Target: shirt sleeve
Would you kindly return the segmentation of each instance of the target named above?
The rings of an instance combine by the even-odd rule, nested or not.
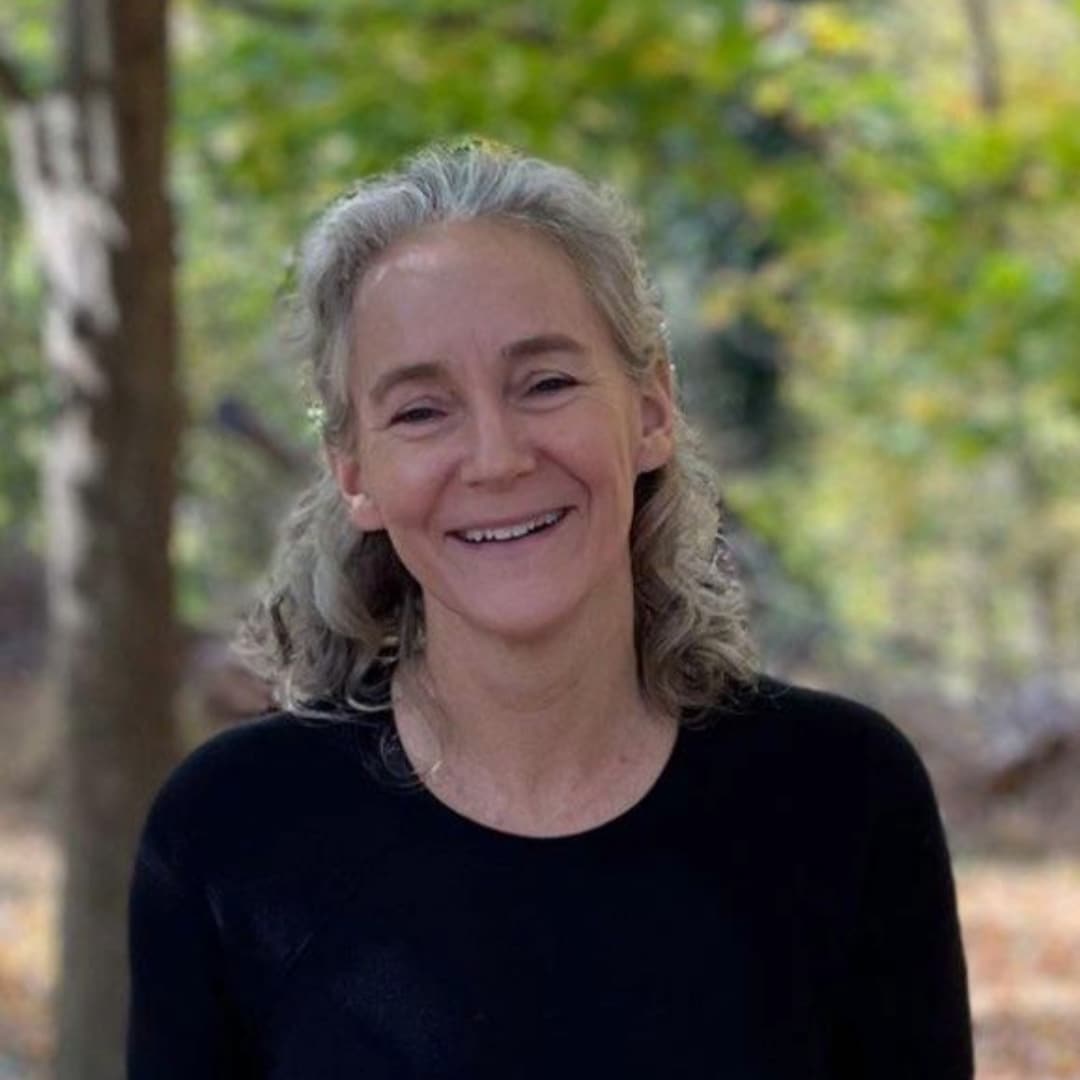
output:
[[[889,726],[872,743],[867,780],[872,805],[864,886],[853,941],[850,972],[837,1029],[838,1075],[846,1080],[968,1080],[975,1075],[966,970],[948,849],[936,800],[926,769],[907,739]]]
[[[184,882],[144,834],[135,863],[129,902],[129,947],[131,979],[127,1049],[127,1080],[253,1080],[256,1074],[251,1063],[250,1046],[226,990],[220,938],[204,891]]]

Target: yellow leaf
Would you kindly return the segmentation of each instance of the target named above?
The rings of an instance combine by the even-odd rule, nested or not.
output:
[[[863,27],[834,4],[816,4],[808,7],[802,21],[803,29],[812,45],[821,52],[838,55],[857,53],[867,45],[867,35]]]

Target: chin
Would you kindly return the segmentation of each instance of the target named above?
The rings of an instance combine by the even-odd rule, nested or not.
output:
[[[425,603],[425,616],[429,628],[443,623],[452,634],[472,631],[484,636],[498,638],[513,644],[538,643],[568,629],[580,612],[580,606],[572,603],[552,603],[553,597],[549,588],[543,597],[537,598],[538,602],[530,603],[528,596],[516,595],[505,603],[478,604],[475,597],[471,597],[468,603],[461,602],[450,605]]]

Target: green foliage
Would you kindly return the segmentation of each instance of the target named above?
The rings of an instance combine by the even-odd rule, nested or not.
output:
[[[7,143],[0,138],[0,448],[0,546],[22,546],[41,543],[38,476],[50,406],[49,385],[40,365],[39,284],[35,261],[26,236],[20,225],[18,204]],[[12,57],[18,57],[19,71],[31,93],[45,89],[55,81],[56,42],[53,30],[56,8],[55,0],[24,0],[17,6],[9,5],[0,15],[0,43]]]
[[[748,514],[801,567],[816,562],[840,619],[872,654],[901,640],[970,687],[1039,666],[1065,667],[1080,638],[1075,602],[1080,544],[1080,400],[1074,343],[1080,330],[1080,219],[1073,197],[1079,177],[1080,96],[1073,75],[1080,60],[1080,28],[1070,15],[1025,3],[1025,39],[1040,45],[1024,53],[1001,32],[1007,82],[1004,108],[981,113],[965,81],[970,61],[958,9],[931,17],[923,5],[894,5],[886,19],[872,9],[858,19],[831,5],[809,5],[774,69],[769,94],[795,112],[820,148],[814,214],[797,218],[775,267],[738,284],[787,335],[791,346],[788,397],[815,434],[796,468],[744,483]],[[732,285],[718,281],[720,308]]]
[[[11,58],[17,58],[21,76],[28,82],[27,89],[34,92],[55,84],[59,51],[59,40],[56,31],[60,6],[57,0],[19,0],[19,4],[8,4],[0,14],[0,43]]]
[[[618,4],[564,0],[546,5],[459,3],[316,4],[292,4],[298,25],[287,33],[213,3],[193,4],[182,10],[183,67],[179,88],[185,141],[229,193],[278,198],[295,192],[300,215],[322,204],[352,178],[383,167],[426,141],[474,130],[537,152],[576,161],[602,163],[609,172],[614,159],[631,180],[654,168],[678,127],[717,144],[714,105],[730,92],[752,58],[751,42],[735,3]]]
[[[38,470],[49,405],[48,385],[40,368],[39,353],[38,300],[39,286],[25,234],[17,227],[18,217],[15,194],[6,158],[7,147],[0,143],[0,343],[0,447],[0,539],[22,546],[37,539]]]
[[[640,206],[673,317],[684,387],[724,460],[729,502],[773,550],[789,580],[777,596],[797,597],[797,625],[827,622],[840,657],[943,674],[960,687],[1076,657],[1080,584],[1080,367],[1072,352],[1080,334],[1080,88],[1080,14],[1066,6],[1015,0],[1025,33],[1013,34],[996,7],[1005,104],[993,115],[980,111],[971,86],[971,38],[959,4],[753,3],[736,0],[513,0],[270,0],[251,6],[220,0],[175,0],[174,200],[179,212],[185,375],[191,418],[176,546],[186,615],[199,621],[223,618],[265,561],[295,478],[225,433],[213,416],[223,397],[242,397],[279,440],[315,458],[298,357],[275,328],[274,308],[297,236],[314,213],[349,183],[430,141],[476,132],[563,161],[617,184]],[[33,519],[35,462],[48,400],[37,359],[32,265],[23,239],[7,224],[0,229],[0,377],[19,388],[0,402],[4,439],[0,532]],[[37,84],[48,83],[53,39],[46,0],[26,0],[23,15],[0,19],[0,29],[30,56]],[[8,170],[0,163],[0,221],[14,220]],[[770,431],[748,454],[740,422]]]

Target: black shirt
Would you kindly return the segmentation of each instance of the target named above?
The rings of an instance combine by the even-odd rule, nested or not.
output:
[[[372,770],[378,735],[371,722],[314,723],[279,713],[216,736],[178,767],[155,801],[138,851],[131,897],[132,998],[129,1037],[129,1080],[345,1080],[586,1080],[847,1080],[960,1080],[973,1074],[965,969],[946,845],[929,779],[911,745],[887,720],[866,708],[833,696],[767,683],[698,727],[683,727],[661,778],[639,803],[609,823],[571,837],[529,838],[499,832],[458,815],[421,787],[396,784]]]

